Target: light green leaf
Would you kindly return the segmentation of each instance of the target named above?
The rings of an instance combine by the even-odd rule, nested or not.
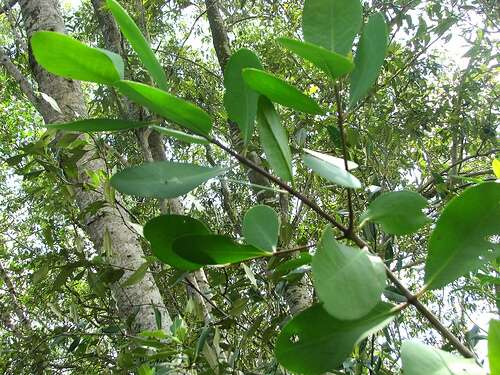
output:
[[[487,375],[485,371],[477,365],[473,359],[467,359],[458,357],[447,352],[430,347],[415,341],[406,341],[402,343],[401,354],[403,366],[403,371],[405,375]]]
[[[159,115],[197,133],[204,135],[208,135],[212,126],[212,121],[209,115],[204,111],[195,105],[161,90],[141,83],[123,80],[115,83],[120,92],[136,103],[144,106]]]
[[[161,134],[170,137],[172,137],[180,141],[188,143],[201,144],[208,144],[209,142],[208,140],[200,136],[188,134],[180,131],[160,126],[155,125],[150,127],[157,131]]]
[[[362,7],[359,0],[305,0],[304,4],[302,21],[303,25],[303,33],[305,41],[318,45],[331,51],[336,52],[342,55],[346,55],[351,51],[353,41],[361,26],[362,22]]]
[[[500,184],[495,182],[487,182],[469,188],[460,195],[451,200],[445,207],[438,220],[429,240],[428,253],[425,268],[425,283],[431,289],[440,288],[462,276],[477,269],[487,261],[500,255],[500,246],[490,241],[491,236],[500,235]]]
[[[224,72],[224,83],[225,89],[224,100],[224,104],[229,117],[232,121],[236,122],[240,129],[244,143],[247,145],[253,134],[257,110],[258,99],[259,95],[248,86],[245,82],[242,75],[242,70],[249,67],[261,69],[262,66],[258,58],[252,51],[243,48],[233,54],[227,63]]]
[[[245,242],[260,249],[273,252],[275,251],[278,239],[280,226],[280,222],[278,214],[271,207],[264,205],[257,205],[248,210],[244,217],[242,230],[245,238]]]
[[[315,305],[300,313],[285,325],[277,340],[275,354],[278,360],[285,368],[296,373],[312,375],[321,374],[340,367],[345,359],[349,356],[356,344],[388,325],[395,315],[391,310],[393,305],[381,301],[370,313],[360,319],[346,321],[337,319],[328,314],[321,305]]]
[[[266,155],[268,161],[275,173],[282,179],[286,181],[292,181],[292,176],[291,153],[288,141],[288,137],[285,128],[281,125],[281,120],[272,103],[266,98],[262,96],[259,99],[257,119],[260,141]]]
[[[228,237],[219,235],[186,235],[175,240],[172,246],[174,252],[182,258],[191,262],[204,265],[217,265],[237,263],[258,257],[269,256],[273,254],[259,249],[252,246],[240,244]]]
[[[285,38],[279,38],[278,41],[281,45],[308,61],[327,74],[333,80],[343,76],[352,71],[354,64],[351,59],[316,45],[296,40]]]
[[[61,33],[46,31],[40,31],[33,34],[31,41],[32,50],[36,60],[41,66],[51,73],[67,78],[78,80],[107,84],[111,84],[123,78],[123,62],[121,57],[109,51],[90,47],[69,36]]]
[[[134,285],[138,283],[143,280],[148,270],[149,264],[148,262],[145,262],[138,267],[121,285],[122,287],[126,287]]]
[[[144,127],[148,125],[148,123],[118,119],[110,119],[102,118],[100,119],[85,119],[69,123],[53,124],[44,125],[49,129],[82,132],[91,132],[114,131],[126,130]]]
[[[380,258],[370,255],[367,251],[343,245],[337,242],[333,231],[329,226],[324,231],[316,253],[312,261],[312,272],[315,288],[320,300],[323,304],[324,309],[333,316],[339,319],[348,320],[358,319],[369,313],[381,300],[381,295],[386,285],[386,274],[384,265]]]
[[[488,339],[488,356],[490,372],[492,374],[500,374],[500,320],[492,320],[489,322]]]
[[[334,163],[326,158],[320,158],[313,156],[309,154],[303,154],[303,160],[307,167],[308,167],[321,176],[326,179],[339,185],[350,188],[357,189],[361,188],[361,182],[353,175],[347,171],[346,171],[344,166],[339,167],[337,162]]]
[[[416,231],[430,220],[422,211],[428,204],[427,200],[418,193],[409,191],[400,191],[396,192],[388,192],[381,195],[371,202],[367,209],[361,217],[362,222],[371,221],[380,224],[383,230],[387,233],[399,235],[409,234]]]
[[[368,91],[376,81],[384,61],[386,55],[388,36],[387,27],[382,13],[376,13],[370,16],[361,36],[360,41],[355,58],[355,67],[351,75],[350,102],[350,106],[354,105],[367,94]]]
[[[330,164],[338,167],[339,168],[345,169],[345,164],[344,159],[332,156],[332,155],[322,153],[304,148],[302,150],[307,153]],[[358,164],[352,161],[348,160],[347,164],[349,171],[353,170],[358,168]]]
[[[164,90],[168,89],[167,79],[163,68],[156,58],[148,42],[134,21],[122,6],[114,0],[107,0],[106,2],[107,6],[113,15],[119,26],[121,31],[135,51],[144,65],[160,88]]]
[[[203,223],[191,217],[179,215],[162,215],[147,222],[144,228],[144,236],[150,242],[152,253],[163,262],[181,270],[188,271],[192,271],[203,267],[199,264],[190,262],[178,256],[172,249],[172,245],[177,238],[187,235],[204,234],[210,234],[210,232]]]
[[[158,161],[144,164],[124,169],[113,176],[110,181],[112,186],[121,193],[143,197],[158,198],[174,198],[185,194],[197,187],[199,185],[225,172],[227,169],[219,168],[213,168],[203,167],[191,164],[165,161]]]
[[[245,81],[250,88],[263,95],[272,101],[293,109],[307,113],[314,114],[320,114],[324,112],[315,101],[308,96],[304,94],[294,87],[286,82],[262,70],[251,68],[244,68],[242,74]]]

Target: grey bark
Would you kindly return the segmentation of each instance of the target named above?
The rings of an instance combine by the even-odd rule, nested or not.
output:
[[[162,313],[162,323],[164,330],[169,328],[171,321],[158,288],[150,272],[137,284],[124,288],[120,284],[130,276],[131,272],[144,263],[144,255],[137,235],[127,223],[132,221],[126,212],[116,207],[107,206],[101,209],[96,213],[87,215],[83,224],[85,231],[97,249],[101,249],[105,232],[109,233],[113,250],[109,257],[110,264],[117,267],[127,269],[122,279],[112,286],[112,291],[120,316],[125,319],[137,311],[132,329],[134,332],[157,328],[154,307]],[[71,120],[77,117],[87,117],[87,112],[80,83],[74,81],[55,76],[45,71],[34,59],[30,50],[30,66],[40,90],[55,99],[63,113],[55,112],[48,103],[41,103],[40,111],[46,123],[51,123]],[[24,25],[28,39],[35,31],[44,30],[65,32],[65,28],[57,0],[21,0],[20,2]],[[82,184],[88,179],[86,171],[97,171],[105,168],[105,162],[90,150],[76,163],[79,176],[75,190],[75,199],[80,209],[84,212],[89,205],[104,199],[102,193],[82,188]]]

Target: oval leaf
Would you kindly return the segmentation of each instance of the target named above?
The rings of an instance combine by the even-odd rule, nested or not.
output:
[[[140,83],[125,80],[114,83],[120,92],[136,103],[141,105],[149,109],[159,115],[197,133],[204,135],[208,135],[212,126],[212,121],[209,115],[204,111],[195,105],[182,99],[176,97],[162,90]]]
[[[225,172],[227,169],[219,168],[210,168],[184,163],[178,163],[165,161],[147,163],[124,169],[113,176],[110,181],[112,186],[121,193],[143,197],[158,198],[174,198],[185,194],[197,187],[199,185]]]
[[[376,13],[370,16],[361,36],[359,45],[357,49],[354,63],[355,67],[351,75],[350,100],[350,106],[354,105],[367,94],[368,91],[376,81],[384,61],[386,55],[388,36],[387,27],[382,13]]]
[[[157,131],[161,134],[170,137],[172,137],[180,141],[188,143],[201,144],[208,144],[209,142],[208,140],[200,136],[188,134],[180,131],[155,125],[150,127]]]
[[[361,319],[345,321],[334,318],[325,311],[321,305],[315,305],[300,313],[285,325],[277,340],[275,354],[279,362],[286,368],[291,371],[302,374],[321,374],[339,367],[352,351],[355,345],[365,338],[387,326],[396,315],[391,311],[393,305],[381,302],[368,314]]]
[[[203,223],[191,217],[179,215],[162,215],[147,222],[144,228],[144,236],[150,242],[152,253],[163,262],[181,270],[188,271],[192,271],[201,268],[202,265],[188,261],[178,256],[173,250],[172,245],[177,238],[187,235],[203,234],[203,235],[211,233]]]
[[[257,68],[261,70],[262,66],[257,56],[251,51],[247,49],[240,49],[231,56],[226,65],[224,72],[224,85],[225,89],[224,100],[224,105],[230,119],[236,123],[240,129],[245,146],[249,142],[253,134],[255,123],[259,95],[246,84],[242,75],[243,68]]]
[[[489,237],[500,234],[500,184],[496,182],[487,182],[468,188],[459,196],[453,199],[447,204],[439,218],[429,240],[428,251],[425,268],[425,283],[429,288],[434,289],[440,288],[462,276],[477,269],[487,261],[500,255],[500,246],[489,241]]]
[[[149,264],[148,262],[145,262],[138,267],[121,285],[122,287],[126,287],[134,285],[142,281],[146,274],[148,270]]]
[[[148,126],[148,123],[118,119],[86,119],[68,123],[54,124],[44,125],[49,129],[93,133],[91,132],[112,131],[116,131],[133,129]]]
[[[288,137],[286,131],[282,125],[281,120],[272,103],[266,98],[262,96],[259,99],[257,121],[259,133],[260,141],[266,155],[267,160],[276,174],[282,179],[286,181],[292,181],[292,176],[291,153],[288,141]]]
[[[312,261],[312,272],[315,288],[326,311],[338,319],[351,320],[360,318],[367,314],[380,302],[382,293],[386,285],[386,274],[384,265],[380,258],[371,256],[365,251],[338,243],[331,228],[327,227],[323,234],[316,253]]]
[[[361,182],[354,176],[347,171],[346,171],[344,167],[339,167],[337,163],[333,164],[323,158],[321,159],[311,155],[305,154],[303,158],[304,163],[312,170],[328,180],[342,186],[350,188],[357,189],[361,188]]]
[[[304,3],[302,23],[303,23],[303,34],[306,41],[346,56],[351,51],[353,41],[361,26],[362,22],[362,8],[360,0],[306,0]]]
[[[51,73],[67,78],[78,80],[107,84],[111,84],[123,78],[123,62],[120,56],[105,50],[90,47],[69,36],[61,33],[45,31],[40,31],[33,34],[31,41],[32,50],[36,60],[41,66]]]
[[[307,113],[314,114],[319,114],[324,112],[315,101],[288,83],[262,70],[251,68],[247,68],[243,70],[243,77],[248,86],[257,92],[265,96],[272,101],[293,109]]]
[[[345,169],[345,164],[344,159],[338,158],[331,155],[322,153],[304,148],[303,147],[303,151],[315,157],[323,160],[329,163],[330,164],[337,166],[339,168]],[[347,161],[349,171],[350,170],[356,169],[358,168],[358,164],[352,161]]]
[[[257,205],[248,210],[244,217],[243,224],[243,235],[245,238],[245,242],[260,249],[273,252],[275,252],[279,234],[280,224],[279,217],[275,210],[268,206],[262,205]]]
[[[371,221],[380,224],[383,230],[387,233],[401,235],[413,233],[429,221],[429,219],[422,211],[428,204],[427,200],[418,193],[409,191],[401,191],[397,192],[391,192],[385,193],[376,198],[368,207],[361,217],[362,222]]]
[[[282,46],[306,60],[307,60],[324,72],[333,80],[343,76],[352,71],[354,65],[351,59],[334,52],[332,52],[320,46],[292,39],[284,38],[279,38],[278,41]]]
[[[172,246],[175,253],[182,258],[191,262],[204,265],[218,265],[236,263],[258,257],[273,255],[271,253],[258,249],[252,246],[240,244],[228,237],[219,235],[186,235],[175,240]]]

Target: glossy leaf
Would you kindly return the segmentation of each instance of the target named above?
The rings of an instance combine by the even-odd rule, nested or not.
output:
[[[384,265],[380,258],[371,255],[366,251],[344,245],[336,241],[334,231],[328,226],[323,234],[316,253],[313,258],[312,265],[312,273],[316,292],[326,311],[336,318],[344,320],[351,320],[358,319],[369,313],[379,302],[386,285],[386,274]]]
[[[259,94],[250,88],[243,79],[242,72],[244,68],[252,68],[263,69],[258,57],[252,51],[243,48],[234,53],[228,61],[224,71],[224,85],[225,89],[224,100],[224,104],[229,117],[232,121],[236,122],[240,130],[245,146],[249,142],[253,134],[255,123]]]
[[[320,46],[297,40],[285,38],[279,38],[278,42],[287,49],[308,61],[324,72],[333,80],[334,80],[347,74],[353,70],[354,64],[352,60],[335,52],[332,52]]]
[[[355,58],[355,67],[351,75],[350,84],[351,82],[350,93],[350,105],[353,106],[361,99],[366,96],[367,93],[376,81],[384,61],[386,54],[388,39],[388,33],[386,24],[382,13],[376,13],[370,16],[361,36],[360,41]]]
[[[280,224],[279,217],[275,210],[268,206],[264,205],[257,205],[248,210],[244,217],[242,230],[245,242],[260,249],[272,252],[275,252],[279,234]]]
[[[325,158],[320,159],[316,157],[309,154],[303,154],[303,160],[307,167],[308,167],[321,176],[332,182],[339,185],[350,188],[357,189],[361,188],[361,182],[353,175],[347,171],[344,168],[325,160]]]
[[[409,191],[400,191],[396,192],[388,192],[381,195],[371,202],[367,209],[361,217],[362,222],[371,221],[380,224],[383,230],[387,233],[399,235],[409,234],[416,231],[430,220],[422,211],[428,204],[427,200],[418,193]]]
[[[168,89],[168,85],[166,75],[163,68],[156,58],[148,42],[134,21],[120,4],[114,0],[107,0],[106,2],[107,6],[113,15],[119,26],[122,33],[129,42],[152,77],[161,89],[166,90]]]
[[[319,114],[324,112],[314,100],[286,82],[262,70],[251,68],[244,69],[242,74],[245,81],[250,88],[265,96],[273,102],[277,103],[290,108],[307,113],[314,114]]]
[[[197,187],[199,185],[227,171],[222,168],[210,168],[184,163],[178,163],[166,161],[158,161],[144,164],[124,169],[113,176],[110,181],[113,187],[122,193],[132,195],[143,197],[158,198],[174,198],[185,194]]]
[[[219,265],[237,263],[258,257],[266,256],[270,256],[271,253],[258,249],[252,246],[240,244],[228,237],[220,235],[186,235],[175,240],[172,246],[174,252],[182,258],[191,262],[204,265]]]
[[[155,218],[146,223],[144,227],[144,236],[150,242],[152,253],[163,262],[181,270],[188,271],[192,271],[203,267],[199,264],[190,262],[178,256],[173,250],[172,245],[176,239],[186,235],[207,235],[211,233],[203,223],[191,217],[179,215],[163,215]]]
[[[69,123],[54,124],[44,125],[49,129],[82,132],[88,132],[117,131],[134,129],[148,126],[148,124],[143,122],[118,119],[110,119],[103,118],[99,119],[87,119],[76,121]]]
[[[328,163],[338,167],[339,168],[345,169],[345,164],[344,159],[332,156],[332,155],[322,153],[304,148],[303,147],[303,151],[307,153]],[[352,161],[348,160],[347,162],[348,168],[350,171],[358,168],[358,164]]]
[[[475,363],[474,359],[468,359],[459,357],[446,352],[420,343],[415,341],[406,341],[402,343],[401,351],[401,355],[403,366],[403,371],[405,375],[422,375],[426,374],[439,375],[487,375],[485,371]]]
[[[121,93],[136,103],[141,105],[161,116],[199,134],[208,135],[212,126],[212,121],[209,115],[204,111],[195,105],[161,90],[141,83],[129,81],[119,81],[114,84]]]
[[[286,368],[291,371],[302,374],[322,374],[328,371],[339,368],[352,351],[357,343],[388,325],[395,315],[391,310],[393,306],[387,303],[381,302],[368,314],[360,319],[347,321],[336,319],[326,312],[321,305],[317,304],[300,313],[285,325],[277,340],[275,354],[279,362]]]
[[[188,134],[180,131],[160,126],[155,125],[150,127],[157,131],[161,134],[165,136],[174,138],[180,141],[192,144],[192,143],[197,144],[208,144],[209,142],[207,139],[200,136]]]
[[[462,276],[477,269],[487,261],[500,255],[500,249],[499,245],[489,241],[491,236],[500,235],[500,184],[496,182],[487,182],[469,188],[449,202],[444,209],[439,218],[429,240],[428,251],[425,268],[425,283],[429,288],[434,289],[440,288]]]
[[[257,121],[259,133],[260,141],[266,155],[267,160],[276,174],[282,179],[286,181],[292,181],[292,176],[291,153],[288,141],[288,136],[285,129],[281,124],[281,120],[272,103],[266,98],[261,96],[259,99]]]
[[[40,31],[33,34],[31,41],[32,50],[36,60],[46,70],[56,75],[72,79],[107,84],[111,84],[123,78],[123,62],[121,57],[109,51],[90,47],[69,36],[61,33],[46,31]]]
[[[488,337],[488,356],[490,372],[492,374],[500,374],[500,320],[492,320],[489,322]]]
[[[279,278],[297,269],[305,266],[309,266],[312,261],[312,256],[307,252],[302,253],[296,258],[289,259],[277,265],[274,269],[273,274],[273,278]]]
[[[305,0],[304,4],[302,21],[303,25],[303,33],[305,41],[318,45],[331,51],[336,52],[342,55],[346,55],[351,51],[353,41],[361,26],[362,22],[362,8],[360,0]]]

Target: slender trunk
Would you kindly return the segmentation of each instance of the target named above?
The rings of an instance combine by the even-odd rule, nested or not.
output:
[[[101,249],[105,233],[109,233],[112,249],[109,259],[110,265],[130,270],[134,270],[144,263],[144,255],[137,234],[126,224],[132,220],[125,211],[114,207],[109,206],[101,209],[97,213],[87,214],[83,223],[85,231],[97,249]],[[125,319],[136,313],[132,329],[137,332],[143,330],[156,329],[155,308],[162,314],[162,325],[165,330],[169,328],[171,321],[157,286],[151,274],[147,274],[140,282],[125,288],[121,287],[121,283],[129,277],[132,271],[126,271],[121,280],[112,285],[112,290],[120,316]],[[80,83],[51,75],[35,62],[30,50],[30,67],[40,90],[55,99],[63,113],[56,112],[46,103],[41,104],[41,113],[46,123],[50,123],[71,120],[77,117],[87,117],[87,112]],[[20,2],[24,25],[28,39],[35,31],[44,30],[65,32],[64,22],[59,9],[58,0],[22,0]],[[77,162],[78,180],[74,190],[76,202],[83,213],[92,204],[104,199],[102,193],[82,188],[81,184],[87,182],[87,171],[94,171],[105,170],[105,161],[97,156],[90,150]]]

